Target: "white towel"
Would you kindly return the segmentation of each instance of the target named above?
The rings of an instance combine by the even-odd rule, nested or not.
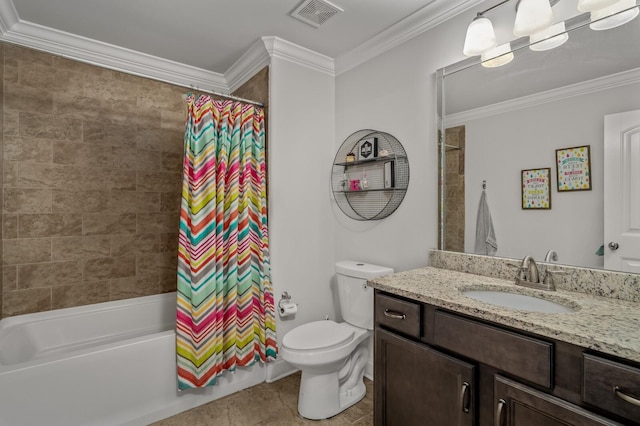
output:
[[[475,253],[485,255],[494,255],[496,252],[498,247],[489,207],[487,203],[486,191],[483,190],[481,196],[477,215],[476,232]]]

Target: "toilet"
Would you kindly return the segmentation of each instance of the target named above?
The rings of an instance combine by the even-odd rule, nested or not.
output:
[[[373,327],[373,289],[366,284],[368,279],[394,273],[393,269],[381,266],[352,261],[340,261],[335,264],[340,309],[345,322],[337,323],[330,320],[322,320],[300,325],[284,335],[280,350],[280,354],[283,359],[302,371],[298,404],[298,412],[305,418],[317,420],[329,418],[339,413],[359,401],[365,396],[366,390],[363,380],[363,374],[369,358],[369,348]]]

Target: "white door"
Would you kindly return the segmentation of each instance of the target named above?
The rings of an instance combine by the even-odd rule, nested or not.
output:
[[[640,109],[623,113],[609,115],[605,116],[604,149],[605,182],[604,187],[604,268],[629,272],[640,272]]]

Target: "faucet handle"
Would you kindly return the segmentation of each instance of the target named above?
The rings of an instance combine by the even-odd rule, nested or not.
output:
[[[547,268],[543,282],[547,287],[547,288],[552,290],[556,290],[556,284],[557,284],[563,281],[565,276],[569,274],[567,271],[561,270],[554,270]]]

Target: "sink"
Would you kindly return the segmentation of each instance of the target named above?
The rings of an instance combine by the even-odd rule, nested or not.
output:
[[[533,296],[526,295],[502,291],[490,290],[469,290],[461,292],[464,296],[487,303],[513,309],[527,311],[543,313],[564,313],[575,312],[577,308],[549,300]]]

